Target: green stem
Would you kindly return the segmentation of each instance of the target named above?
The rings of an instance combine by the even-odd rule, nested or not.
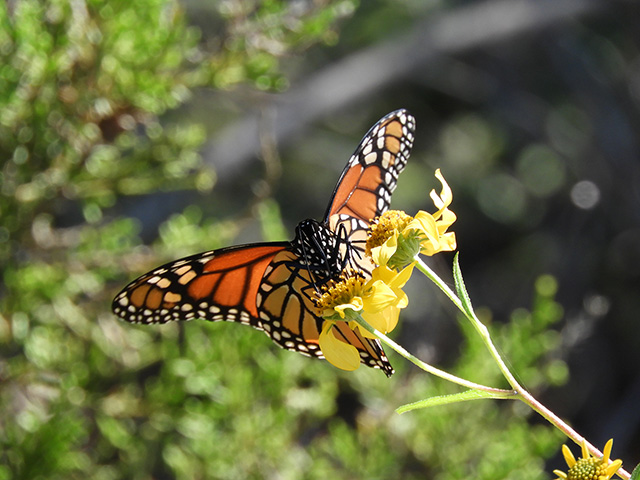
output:
[[[358,314],[356,320],[360,326],[377,336],[383,342],[395,351],[414,364],[425,371],[439,377],[470,389],[480,390],[490,393],[493,398],[514,398],[515,392],[511,390],[506,390],[490,387],[465,380],[430,365],[420,360],[384,334],[373,327],[369,324]]]
[[[454,292],[420,258],[416,256],[416,267],[439,287],[452,302],[469,320],[479,334],[507,380],[515,393],[511,398],[518,398],[579,445],[585,440],[588,449],[595,457],[602,457],[602,453],[561,419],[536,399],[525,389],[520,385],[510,371],[493,343],[488,329],[477,317],[473,312],[467,312],[464,308],[462,302]],[[631,474],[620,468],[616,474],[622,478],[629,479]]]
[[[577,444],[581,446],[583,441],[586,443],[587,447],[591,454],[598,458],[602,458],[604,454],[555,414],[537,400],[525,389],[518,385],[517,392],[517,397],[534,410],[554,426],[560,430]],[[621,467],[615,474],[624,479],[629,479],[631,475]],[[608,463],[613,463],[610,459]]]
[[[455,293],[449,287],[435,272],[423,262],[419,255],[415,255],[414,259],[416,263],[416,268],[424,274],[439,287],[458,309],[460,309],[466,316],[466,313],[463,307],[462,303]]]
[[[513,389],[517,391],[522,388],[508,368],[492,341],[489,331],[486,327],[474,314],[470,315],[464,308],[461,301],[457,296],[436,273],[432,270],[416,255],[416,267],[437,285],[463,314],[467,317],[481,337],[486,346],[498,365],[501,371]]]

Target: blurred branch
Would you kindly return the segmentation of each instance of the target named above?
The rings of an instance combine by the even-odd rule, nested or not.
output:
[[[269,117],[278,119],[273,126],[276,143],[281,144],[318,118],[361,99],[372,96],[379,89],[419,68],[423,68],[441,56],[454,54],[470,49],[505,41],[516,36],[536,31],[594,13],[604,8],[606,3],[595,0],[491,0],[430,16],[417,24],[413,30],[401,37],[371,47],[344,59],[326,68],[283,95],[275,96],[261,107],[269,111]],[[224,129],[203,151],[204,160],[215,165],[220,180],[229,179],[242,170],[244,164],[257,156],[260,150],[259,135],[261,112],[255,112]]]

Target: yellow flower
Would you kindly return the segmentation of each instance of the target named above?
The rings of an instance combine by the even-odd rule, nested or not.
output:
[[[319,338],[319,344],[325,358],[336,367],[349,371],[357,369],[360,364],[360,356],[356,348],[345,341],[344,335],[335,332],[337,322],[347,322],[352,331],[357,329],[361,335],[370,338],[377,338],[373,334],[361,328],[355,319],[360,316],[375,329],[385,334],[393,330],[397,324],[400,310],[408,305],[408,298],[402,289],[411,275],[413,266],[409,266],[398,273],[386,267],[377,267],[372,273],[372,278],[366,282],[362,274],[351,271],[343,272],[338,281],[332,281],[323,288],[323,293],[314,298],[314,302],[324,320],[323,326]]]
[[[343,370],[350,371],[356,370],[360,365],[360,356],[358,351],[355,347],[344,342],[334,335],[334,327],[336,322],[325,319],[319,338],[319,344],[325,359],[335,366]]]
[[[408,305],[408,297],[402,290],[412,274],[414,264],[413,263],[399,272],[395,271],[383,265],[374,269],[369,284],[371,289],[367,291],[363,319],[377,330],[385,334],[392,331],[396,326],[398,321],[400,310]],[[366,330],[361,330],[364,337],[375,338],[375,336]]]
[[[371,256],[377,265],[389,265],[393,268],[400,268],[411,263],[418,252],[430,256],[443,251],[453,251],[456,247],[455,233],[446,231],[456,220],[456,214],[447,208],[453,200],[452,192],[438,168],[434,174],[442,184],[442,189],[439,195],[433,189],[430,195],[437,209],[433,215],[420,210],[414,218],[401,211],[389,211],[380,216],[372,226],[366,246],[366,253]]]
[[[558,480],[609,480],[618,470],[622,464],[622,460],[618,459],[609,464],[610,455],[614,439],[610,439],[605,445],[602,458],[592,457],[589,452],[585,441],[582,442],[582,454],[583,458],[576,460],[568,447],[564,444],[562,448],[564,457],[569,469],[566,474],[559,470],[554,470],[554,474],[558,476]]]

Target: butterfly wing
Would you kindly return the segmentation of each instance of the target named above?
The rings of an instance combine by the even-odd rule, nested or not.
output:
[[[206,252],[181,259],[164,265],[136,279],[123,289],[115,298],[112,305],[113,312],[126,321],[145,324],[164,323],[175,320],[189,320],[195,318],[201,318],[212,321],[234,321],[261,328],[256,300],[259,287],[265,272],[276,255],[290,248],[290,242],[280,242],[237,246]]]
[[[399,175],[405,167],[413,144],[415,125],[415,118],[404,109],[400,109],[389,114],[378,121],[365,135],[344,169],[334,191],[325,216],[325,221],[334,215],[346,215],[368,222],[388,209],[392,193],[396,186]]]
[[[315,286],[309,270],[302,265],[300,256],[294,251],[287,250],[277,254],[267,269],[258,296],[259,315],[262,327],[275,343],[283,348],[319,358],[324,358],[319,346],[319,337],[324,319],[316,315],[316,309],[311,300]],[[389,377],[394,371],[378,342],[364,337],[358,331],[353,331],[346,322],[340,322],[335,326],[345,342],[356,347],[360,355],[362,363],[374,368],[381,368]]]
[[[157,268],[133,281],[116,296],[112,305],[113,312],[127,322],[150,324],[199,318],[211,321],[231,321],[249,325],[264,332],[280,347],[318,358],[324,358],[318,344],[319,334],[323,320],[316,316],[310,295],[314,287],[308,272],[289,242],[238,246],[210,251],[180,259]],[[345,325],[341,329],[342,335],[359,350],[369,366],[382,368],[390,375],[389,370],[380,359],[387,360],[382,351]]]
[[[353,260],[360,269],[369,273],[373,267],[370,261],[364,258],[364,248],[367,236],[367,230],[372,220],[386,211],[389,207],[392,193],[395,189],[399,175],[405,167],[413,144],[415,127],[415,118],[402,108],[389,114],[377,122],[364,137],[343,171],[335,189],[325,215],[325,223],[338,235],[344,234],[356,251]]]

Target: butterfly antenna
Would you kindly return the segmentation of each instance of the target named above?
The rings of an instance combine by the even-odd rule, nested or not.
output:
[[[341,245],[345,245],[346,249],[345,256],[341,260],[340,270],[344,270],[351,259],[352,255],[354,251],[360,256],[358,251],[353,248],[348,239],[347,231],[345,225],[341,223],[338,228],[337,237],[338,241],[336,242],[334,255],[339,255],[339,250]]]

